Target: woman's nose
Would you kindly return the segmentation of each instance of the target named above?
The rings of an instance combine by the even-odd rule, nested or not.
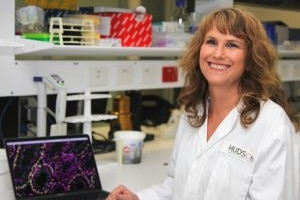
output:
[[[216,46],[215,50],[213,55],[217,58],[223,58],[225,55],[225,50],[223,46],[219,45],[220,46]]]

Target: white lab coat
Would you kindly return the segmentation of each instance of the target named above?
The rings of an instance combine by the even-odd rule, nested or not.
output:
[[[232,110],[219,126],[211,138],[207,141],[206,135],[207,123],[199,128],[191,128],[187,121],[186,116],[181,117],[177,133],[175,144],[169,165],[169,170],[166,178],[163,184],[154,186],[136,193],[141,200],[233,200],[300,200],[299,192],[300,188],[300,154],[300,135],[294,133],[294,128],[283,109],[272,101],[268,101],[262,104],[261,111],[258,118],[253,125],[247,129],[242,128],[237,107]]]

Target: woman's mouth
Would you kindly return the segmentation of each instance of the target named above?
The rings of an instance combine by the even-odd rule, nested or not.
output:
[[[224,69],[228,68],[228,65],[224,65],[212,63],[209,63],[209,67],[213,69],[222,70],[226,70]]]

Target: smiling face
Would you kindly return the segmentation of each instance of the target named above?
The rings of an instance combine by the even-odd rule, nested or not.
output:
[[[209,84],[209,88],[211,89],[214,87],[226,87],[226,89],[238,89],[240,80],[243,74],[246,69],[245,63],[247,52],[246,44],[244,40],[236,37],[228,33],[222,35],[214,25],[213,28],[207,32],[204,38],[204,41],[201,47],[199,59],[201,72],[207,80]]]

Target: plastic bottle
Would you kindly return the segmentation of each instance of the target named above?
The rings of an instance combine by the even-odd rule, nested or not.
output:
[[[195,11],[195,0],[187,0],[187,2],[186,11],[189,17],[188,20],[188,32],[192,34],[197,30],[198,26],[198,21],[200,17],[200,14],[196,12]]]
[[[187,32],[188,30],[188,17],[189,17],[187,12],[186,11],[186,0],[176,0],[176,7],[174,11],[173,18],[173,20],[179,23],[178,26],[178,32]]]

